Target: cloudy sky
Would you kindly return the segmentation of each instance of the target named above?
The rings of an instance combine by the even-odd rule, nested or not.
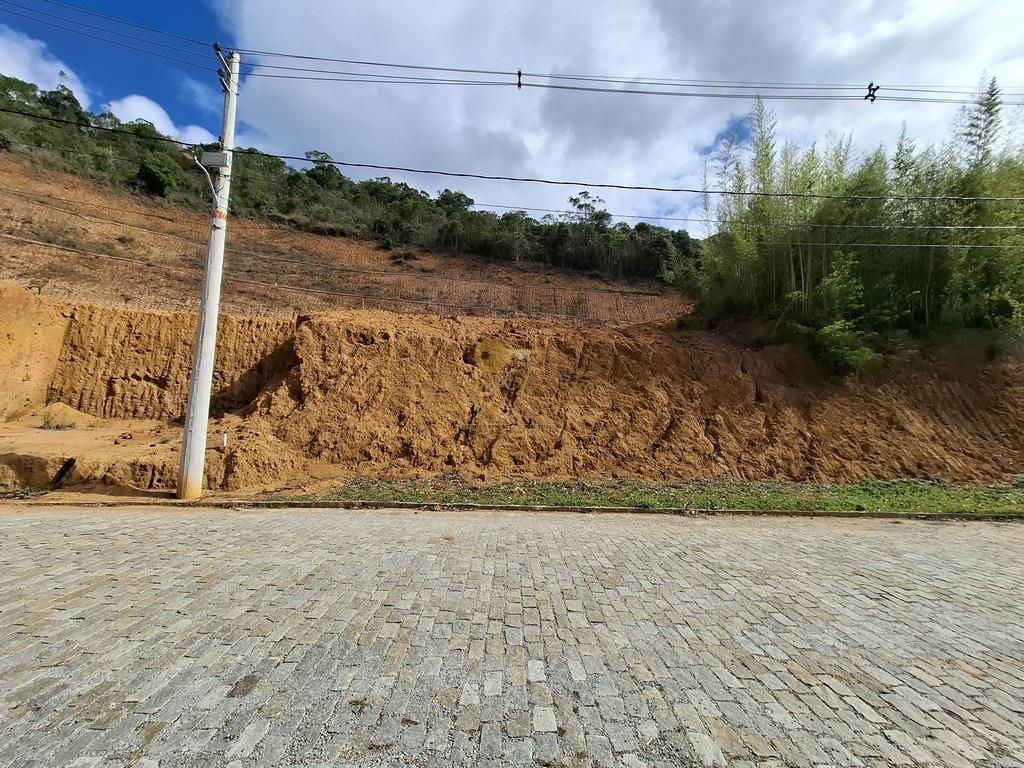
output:
[[[583,5],[562,0],[524,0],[495,4],[463,0],[352,2],[337,0],[188,0],[174,4],[78,0],[81,6],[192,37],[247,49],[436,66],[653,78],[777,82],[975,86],[983,75],[996,75],[1007,89],[1024,94],[1024,12],[1020,0],[854,0],[826,5],[809,0],[769,3],[753,0],[600,0]],[[674,186],[701,186],[704,166],[726,134],[739,133],[752,104],[746,99],[676,98],[497,87],[379,84],[248,78],[243,81],[239,105],[239,142],[290,155],[321,148],[340,160],[496,174]],[[64,81],[94,110],[106,107],[123,119],[145,118],[165,132],[196,142],[219,132],[219,91],[212,73],[112,46],[9,13],[0,9],[0,71],[50,86]],[[850,133],[861,152],[892,141],[903,123],[920,142],[942,140],[955,114],[955,105],[855,101],[770,101],[778,117],[780,137],[805,145],[834,133]],[[431,192],[446,186],[461,188],[480,203],[562,209],[570,189],[513,183],[438,179],[390,174]],[[689,215],[698,203],[692,195],[601,191],[612,212],[660,216]],[[37,0],[19,0],[24,5],[71,17],[75,13]],[[276,60],[281,64],[352,70],[346,65]],[[350,172],[356,178],[378,174]]]

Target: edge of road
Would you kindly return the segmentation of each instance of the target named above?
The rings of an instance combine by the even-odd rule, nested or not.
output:
[[[981,513],[944,513],[840,510],[772,510],[571,506],[414,502],[333,501],[289,499],[261,500],[238,498],[207,498],[196,501],[182,501],[172,498],[149,498],[127,497],[122,499],[84,500],[1,499],[0,509],[9,508],[88,507],[99,508],[152,507],[179,507],[183,509],[228,509],[236,511],[287,509],[401,510],[424,511],[494,511],[532,513],[618,514],[660,515],[682,517],[730,516],[913,520],[942,521],[1024,522],[1024,511],[1001,514]]]

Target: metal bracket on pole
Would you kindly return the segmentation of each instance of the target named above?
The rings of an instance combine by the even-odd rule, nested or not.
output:
[[[230,85],[228,79],[231,67],[229,63],[223,56],[223,50],[219,43],[213,43],[213,49],[221,64],[221,67],[218,71],[218,78],[225,93],[230,90]]]
[[[226,69],[228,80],[223,82],[225,89],[220,152],[204,153],[202,161],[197,160],[210,181],[215,201],[210,221],[210,236],[199,310],[187,408],[185,417],[177,491],[178,499],[198,499],[202,493],[207,433],[208,428],[225,245],[234,140],[240,57],[235,51],[225,60],[218,45],[214,49]],[[217,172],[212,176],[206,168],[207,164]]]
[[[217,190],[210,174],[205,165],[190,151],[186,151],[182,153],[192,160],[199,168],[207,179],[210,190],[211,190],[213,203],[216,208],[218,201]]]
[[[223,50],[219,43],[214,43],[212,47],[221,64],[223,71],[226,73],[230,71],[230,67],[229,63],[225,58],[223,54]]]

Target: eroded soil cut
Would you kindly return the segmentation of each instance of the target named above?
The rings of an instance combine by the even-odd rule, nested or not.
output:
[[[339,475],[396,478],[456,472],[475,482],[518,476],[554,479],[626,477],[658,481],[721,477],[843,482],[875,478],[916,478],[978,483],[1006,479],[1024,468],[1024,364],[1010,357],[993,360],[960,352],[957,360],[923,358],[883,381],[826,378],[797,347],[740,348],[711,332],[680,332],[660,323],[618,328],[551,324],[529,319],[447,318],[352,310],[287,319],[225,316],[220,328],[207,479],[210,488],[240,490]],[[50,486],[67,460],[75,459],[58,484],[95,484],[147,490],[173,487],[195,321],[189,314],[52,303],[18,286],[0,290],[0,484]],[[227,450],[216,449],[220,432],[229,434]]]

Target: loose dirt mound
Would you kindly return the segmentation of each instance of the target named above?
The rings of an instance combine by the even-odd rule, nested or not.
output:
[[[636,477],[652,480],[687,480],[725,475],[748,479],[812,479],[838,482],[869,478],[925,478],[978,482],[1005,478],[1024,469],[1024,366],[1016,360],[924,363],[885,383],[826,381],[800,350],[778,347],[756,351],[737,348],[712,334],[643,327],[622,330],[539,324],[531,321],[470,318],[438,319],[354,310],[284,321],[226,317],[219,335],[215,411],[228,413],[211,425],[211,446],[220,432],[229,433],[229,450],[208,452],[210,487],[236,489],[286,480],[330,465],[333,471],[387,478],[456,471],[480,480],[515,475],[554,478]],[[0,313],[0,338],[16,339],[28,332],[41,355],[18,375],[0,378],[0,399],[25,406],[42,406],[44,396],[100,418],[160,420],[134,444],[147,450],[102,459],[81,481],[123,476],[123,483],[149,488],[173,486],[181,430],[168,424],[183,414],[194,324],[191,316],[79,306],[69,309],[50,306],[21,289],[0,291],[1,306],[19,309]],[[36,422],[23,422],[0,449],[14,456]],[[48,474],[67,452],[52,448],[40,473]],[[28,347],[3,351],[16,364]]]
[[[53,404],[13,422],[0,424],[0,491],[12,491],[21,488],[93,490],[100,493],[144,495],[176,486],[182,429],[162,422],[147,420],[108,420],[88,416],[61,404]],[[309,474],[309,461],[273,436],[232,415],[212,421],[210,447],[206,454],[205,487],[231,491],[254,490],[277,484],[280,479]],[[227,449],[217,448],[219,433],[229,434]]]

